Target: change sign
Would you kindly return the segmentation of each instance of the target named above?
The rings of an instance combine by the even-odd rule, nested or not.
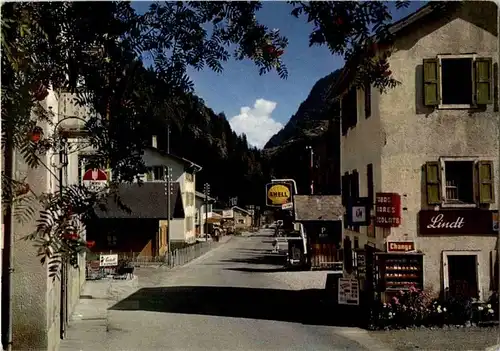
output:
[[[287,183],[270,183],[266,185],[266,202],[267,206],[274,207],[278,207],[283,208],[283,205],[293,204],[291,184]]]

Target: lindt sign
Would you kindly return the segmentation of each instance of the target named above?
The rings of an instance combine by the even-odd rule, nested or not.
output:
[[[495,234],[493,227],[493,211],[472,209],[473,210],[444,210],[440,211],[424,210],[419,212],[419,233],[425,235],[453,234],[458,235],[468,235]]]
[[[375,225],[378,227],[398,227],[401,223],[401,198],[399,194],[395,193],[376,193],[375,216]]]

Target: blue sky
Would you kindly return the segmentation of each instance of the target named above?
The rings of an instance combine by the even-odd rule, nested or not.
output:
[[[291,6],[285,2],[273,1],[266,1],[257,15],[258,20],[270,28],[279,28],[281,33],[289,39],[289,44],[282,58],[289,71],[289,76],[287,80],[280,79],[274,71],[260,77],[257,69],[251,61],[237,61],[231,60],[225,63],[223,72],[218,74],[206,69],[202,71],[189,70],[189,74],[195,85],[196,94],[204,99],[205,103],[217,113],[224,112],[236,133],[246,133],[250,144],[260,147],[289,120],[296,111],[301,102],[305,100],[310,90],[316,81],[344,65],[341,57],[332,56],[326,47],[308,47],[308,36],[313,26],[301,18],[297,19],[290,15]],[[398,10],[391,4],[394,21],[405,16],[427,3],[414,1],[408,8]],[[151,3],[135,1],[131,5],[140,12],[145,11]]]

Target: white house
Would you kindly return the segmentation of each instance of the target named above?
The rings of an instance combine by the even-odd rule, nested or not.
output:
[[[185,215],[185,219],[173,219],[171,222],[170,236],[171,234],[171,243],[192,243],[196,241],[196,230],[195,219],[197,211],[195,205],[196,173],[201,171],[202,167],[187,159],[163,152],[157,148],[157,136],[153,134],[151,147],[144,150],[143,161],[150,171],[142,176],[143,182],[165,182],[164,168],[168,166],[171,170],[171,180],[180,184]]]

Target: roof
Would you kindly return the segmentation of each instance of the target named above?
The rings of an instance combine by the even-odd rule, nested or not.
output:
[[[333,221],[342,220],[345,210],[342,204],[342,199],[340,195],[294,195],[295,220],[300,221],[319,221],[317,220]]]
[[[128,207],[128,211],[118,204],[113,195],[108,196],[101,204],[96,206],[95,211],[98,218],[126,218],[149,219],[167,219],[167,198],[165,194],[165,184],[161,182],[145,182],[141,184],[137,183],[122,183],[118,185],[117,194],[121,203]],[[179,183],[173,182],[173,194],[170,195],[171,211],[171,218],[184,218],[184,213]]]
[[[400,34],[403,30],[408,28],[411,25],[423,19],[435,11],[435,6],[431,3],[429,3],[412,13],[391,24],[388,29],[388,30],[391,35],[395,35]],[[330,89],[330,95],[332,94],[337,95],[342,88],[345,87],[346,82],[351,80],[354,73],[352,70],[354,61],[352,61],[345,64],[339,77],[333,84]]]
[[[230,209],[245,213],[246,214],[250,215],[252,214],[248,211],[242,208],[237,206],[234,206]]]
[[[185,166],[189,168],[193,168],[194,172],[198,172],[202,170],[203,167],[189,160],[171,153],[168,153],[161,150],[157,148],[150,146],[149,146],[145,148],[156,152],[165,157],[173,159],[181,163]]]
[[[205,199],[205,194],[197,191],[195,191],[195,196],[200,198]],[[215,198],[208,196],[208,200],[211,201],[217,200]]]

